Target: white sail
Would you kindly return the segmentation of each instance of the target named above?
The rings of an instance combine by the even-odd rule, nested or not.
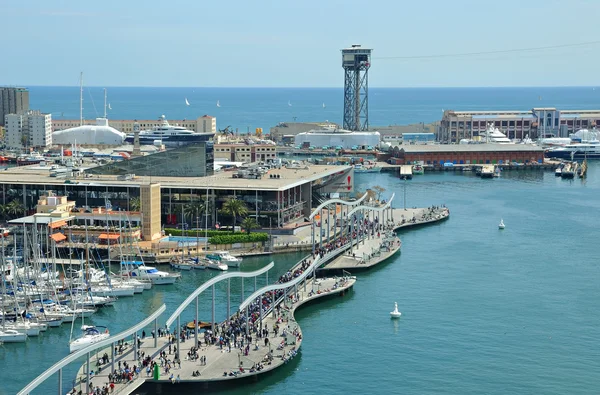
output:
[[[216,105],[218,107],[220,107],[220,103],[218,99]]]
[[[190,104],[187,98],[185,98],[185,102],[188,107]]]
[[[326,106],[324,102],[322,105],[323,108],[326,108]]]
[[[112,108],[109,102],[108,105],[108,109],[111,110],[112,110]]]
[[[291,101],[288,101],[288,106],[292,107],[290,106],[292,106]]]

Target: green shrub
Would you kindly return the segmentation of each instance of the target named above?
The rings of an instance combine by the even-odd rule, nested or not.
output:
[[[206,232],[203,230],[195,231],[197,230],[186,230],[185,233],[186,236],[194,237],[197,235],[200,237],[205,237],[206,234],[209,237],[214,236],[231,235],[235,234],[236,235],[244,234],[244,232],[238,232],[232,233],[231,231],[209,230]],[[180,229],[168,228],[164,228],[165,235],[179,236],[183,236],[184,231]]]
[[[220,244],[250,243],[251,242],[263,242],[268,240],[268,234],[263,233],[259,233],[243,234],[238,233],[233,235],[223,235],[213,236],[208,239],[209,243],[213,245]]]

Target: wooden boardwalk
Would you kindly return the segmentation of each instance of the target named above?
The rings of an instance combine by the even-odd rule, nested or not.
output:
[[[201,358],[192,360],[187,357],[188,352],[195,345],[194,334],[190,330],[190,337],[180,344],[181,365],[174,363],[176,342],[169,343],[169,337],[163,336],[157,339],[158,346],[154,348],[154,340],[151,336],[140,340],[139,354],[144,353],[144,357],[151,356],[155,362],[159,362],[160,351],[165,351],[171,366],[170,372],[166,372],[166,366],[160,366],[160,377],[155,379],[152,372],[148,373],[145,367],[141,368],[139,374],[134,374],[131,381],[125,380],[115,383],[114,394],[130,394],[141,386],[156,386],[156,392],[161,385],[175,385],[179,383],[197,383],[199,390],[209,383],[233,380],[262,374],[273,370],[283,365],[293,358],[301,345],[303,335],[300,327],[294,319],[294,313],[297,308],[310,301],[332,295],[343,294],[356,283],[355,276],[325,278],[307,279],[306,286],[299,286],[296,294],[263,319],[263,327],[269,329],[268,345],[265,346],[265,338],[256,338],[256,334],[252,334],[252,342],[247,356],[238,348],[228,349],[218,344],[206,344],[203,334],[199,334],[200,345],[197,356],[206,358],[206,364],[201,363]],[[111,371],[111,363],[97,365],[98,360],[105,353],[111,355],[111,349],[106,349],[94,354],[90,363],[92,373],[90,388],[106,386],[110,381],[108,376]],[[134,353],[132,344],[125,344],[122,353],[117,355],[115,363],[115,370],[119,371],[119,361],[123,370],[125,362],[131,367],[143,365]],[[85,390],[85,380],[88,375],[85,363],[79,370],[76,380],[76,390]],[[242,349],[247,345],[243,335],[238,339],[242,344]],[[276,326],[280,329],[276,335],[273,330]],[[200,376],[194,376],[194,372],[199,372]],[[256,369],[260,364],[261,370]],[[150,333],[151,327],[146,332]]]

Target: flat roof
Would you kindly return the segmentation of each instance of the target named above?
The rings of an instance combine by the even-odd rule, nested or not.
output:
[[[75,218],[74,216],[62,217],[53,217],[48,214],[41,213],[41,214],[27,216],[14,219],[7,222],[13,224],[41,224],[39,225],[51,224],[57,222],[66,221],[71,220]]]
[[[473,120],[486,119],[493,119],[504,120],[502,119],[510,120],[514,120],[515,116],[522,119],[532,119],[534,118],[533,114],[529,113],[530,114],[524,113],[521,113],[517,114],[499,114],[493,115],[495,114],[481,115],[473,115],[472,118]]]
[[[501,144],[483,143],[481,144],[442,144],[420,145],[403,145],[399,147],[408,153],[447,152],[510,152],[542,152],[545,150],[540,147],[528,144]]]
[[[233,171],[223,171],[207,177],[172,177],[150,176],[137,176],[132,180],[117,180],[117,176],[107,175],[92,175],[70,179],[71,184],[65,184],[65,178],[50,177],[49,170],[40,170],[40,166],[25,166],[9,168],[4,171],[0,172],[0,184],[22,184],[63,186],[68,185],[110,186],[137,187],[154,183],[159,183],[162,187],[201,189],[210,188],[220,190],[234,189],[239,190],[261,190],[282,191],[351,169],[351,166],[343,165],[309,165],[304,168],[290,168],[272,169],[260,179],[233,178]],[[269,178],[269,174],[277,174],[281,178]]]

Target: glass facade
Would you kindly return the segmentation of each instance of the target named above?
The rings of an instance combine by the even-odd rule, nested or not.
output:
[[[201,177],[214,174],[214,150],[212,142],[199,142],[172,149],[154,154],[111,163],[106,165],[86,170],[86,173],[108,175],[122,175],[133,174],[141,176],[187,177]]]

